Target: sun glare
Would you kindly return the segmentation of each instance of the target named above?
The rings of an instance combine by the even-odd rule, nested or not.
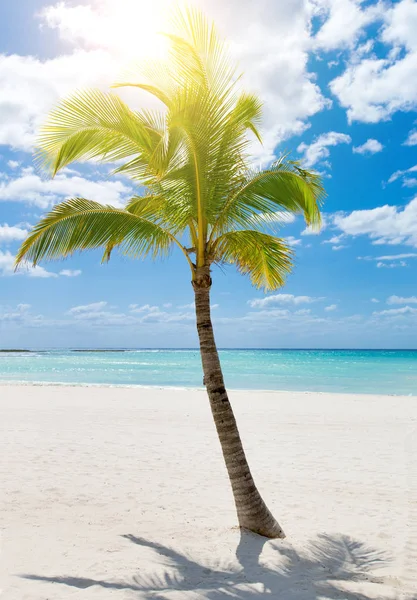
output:
[[[173,6],[179,4],[173,0],[96,0],[93,20],[90,31],[90,39],[94,40],[96,44],[130,58],[143,57],[155,57],[164,53],[168,44],[161,32],[167,31],[169,16]]]

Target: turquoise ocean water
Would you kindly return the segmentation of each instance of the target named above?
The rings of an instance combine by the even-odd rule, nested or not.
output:
[[[227,386],[233,389],[284,390],[411,395],[417,395],[417,351],[385,350],[374,351],[356,350],[222,350],[220,353]],[[0,353],[0,382],[28,382],[90,385],[94,384],[140,386],[175,387],[202,387],[202,379],[200,359],[198,350],[129,350],[118,352],[75,352],[68,349],[27,353]]]

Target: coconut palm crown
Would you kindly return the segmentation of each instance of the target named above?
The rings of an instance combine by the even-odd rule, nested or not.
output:
[[[197,321],[205,383],[233,490],[240,525],[269,537],[283,537],[283,532],[264,504],[251,477],[224,384],[210,317],[211,265],[231,262],[259,288],[274,290],[283,285],[292,265],[292,251],[284,241],[265,228],[284,214],[303,214],[308,225],[320,226],[320,206],[324,193],[320,177],[301,168],[298,163],[282,158],[263,170],[251,168],[248,153],[255,137],[260,141],[261,103],[256,95],[241,91],[239,78],[229,59],[226,48],[213,26],[198,10],[179,10],[173,22],[174,34],[167,34],[170,49],[167,61],[147,63],[142,69],[141,82],[124,82],[115,85],[141,88],[156,98],[159,110],[132,110],[118,95],[97,90],[82,91],[61,102],[51,114],[39,137],[37,161],[53,175],[73,162],[91,159],[118,164],[113,173],[127,176],[138,185],[138,193],[122,208],[102,204],[99,200],[74,197],[55,206],[32,230],[18,252],[16,264],[68,257],[78,251],[102,248],[105,262],[115,250],[131,258],[162,257],[178,246],[188,264],[195,295]]]

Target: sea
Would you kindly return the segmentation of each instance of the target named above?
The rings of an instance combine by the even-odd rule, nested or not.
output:
[[[314,350],[242,349],[226,349],[219,352],[228,389],[303,391],[403,395],[417,396],[417,350]],[[168,388],[203,388],[201,363],[198,349],[83,350],[69,349],[64,350],[0,351],[0,383],[11,382],[45,384],[80,385],[134,386]]]

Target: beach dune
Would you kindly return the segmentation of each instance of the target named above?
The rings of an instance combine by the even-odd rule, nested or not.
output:
[[[251,534],[242,534],[237,527],[233,499],[205,393],[201,391],[132,388],[1,385],[0,390],[0,508],[1,545],[0,598],[5,600],[186,599],[218,599],[230,597],[246,600],[263,596],[288,600],[338,599],[407,600],[417,599],[417,414],[415,398],[282,392],[233,392],[231,397],[252,471],[261,493],[288,535],[286,540],[267,540]]]

